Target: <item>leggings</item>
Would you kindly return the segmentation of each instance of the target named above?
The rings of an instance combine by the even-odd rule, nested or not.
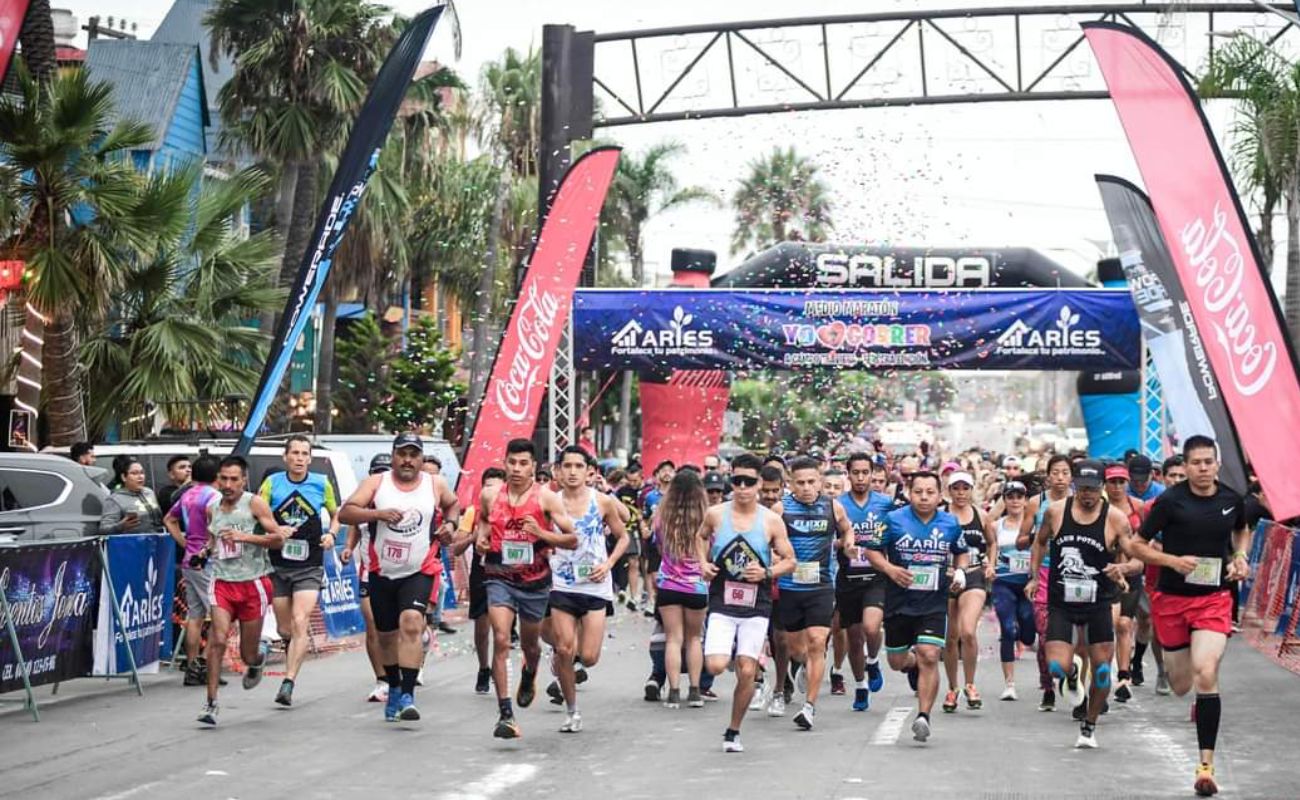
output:
[[[1049,576],[1049,567],[1042,567],[1040,571],[1038,590],[1033,602],[1035,627],[1039,643],[1037,650],[1037,662],[1039,670],[1040,684],[1040,689],[1046,691],[1054,689],[1053,681],[1048,669],[1045,649],[1048,615],[1047,599]]]
[[[999,579],[993,582],[993,604],[1001,627],[1000,650],[1001,661],[1006,664],[1015,660],[1015,645],[1017,641],[1027,647],[1033,645],[1036,637],[1036,627],[1032,602],[1024,596],[1024,584]]]

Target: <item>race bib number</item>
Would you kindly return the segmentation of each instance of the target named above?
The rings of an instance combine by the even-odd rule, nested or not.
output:
[[[1097,582],[1093,579],[1063,578],[1064,594],[1064,600],[1068,603],[1095,603],[1097,594]]]
[[[534,559],[532,542],[502,542],[502,564],[509,566],[515,566],[531,564]]]
[[[937,591],[939,583],[939,567],[935,565],[928,566],[915,566],[908,568],[912,575],[912,582],[908,589],[915,591],[925,591],[930,592]]]
[[[380,554],[381,566],[403,567],[409,563],[412,547],[411,542],[399,540],[384,541]]]
[[[872,565],[867,557],[867,548],[860,543],[857,548],[857,555],[849,560],[849,566],[856,568],[868,568]]]
[[[724,604],[728,606],[751,608],[755,608],[758,592],[758,585],[753,583],[724,581]]]
[[[223,560],[237,558],[242,555],[242,543],[224,538],[219,538],[218,543],[217,558]]]
[[[1185,577],[1185,582],[1192,585],[1217,587],[1221,584],[1222,564],[1222,559],[1215,557],[1200,557],[1198,561],[1196,568]]]
[[[284,559],[292,561],[303,561],[307,559],[309,551],[309,543],[305,540],[288,540],[284,542],[281,553]]]
[[[580,563],[575,566],[575,577],[578,582],[585,582],[590,581],[590,577],[594,569],[594,565],[587,563]]]
[[[820,582],[820,562],[798,562],[793,577],[793,582],[797,584],[816,584]]]
[[[1009,572],[1012,574],[1029,574],[1031,565],[1031,558],[1030,554],[1021,554],[1017,553],[1011,555],[1009,559]]]

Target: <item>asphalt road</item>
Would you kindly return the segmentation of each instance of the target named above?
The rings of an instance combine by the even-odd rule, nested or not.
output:
[[[0,798],[141,798],[431,798],[438,800],[509,797],[612,798],[962,798],[1190,798],[1196,746],[1194,726],[1187,720],[1191,700],[1153,695],[1154,671],[1148,654],[1148,683],[1126,707],[1114,703],[1098,728],[1100,750],[1073,750],[1077,726],[1065,711],[1038,713],[1032,652],[1017,662],[1020,702],[1001,702],[993,626],[985,624],[979,684],[986,699],[984,711],[936,714],[933,738],[923,747],[913,742],[907,727],[916,704],[903,677],[891,672],[867,713],[852,713],[848,697],[822,697],[815,731],[801,732],[786,718],[752,714],[744,727],[745,754],[722,754],[720,745],[733,680],[724,674],[715,685],[724,702],[671,711],[641,699],[647,668],[648,621],[625,614],[616,620],[602,660],[579,695],[586,729],[576,736],[557,733],[563,714],[543,697],[519,715],[525,737],[508,743],[490,737],[497,709],[491,697],[473,694],[474,658],[464,653],[468,629],[445,639],[446,653],[430,663],[428,685],[416,694],[424,719],[417,723],[384,723],[380,705],[365,703],[370,674],[363,654],[357,651],[310,662],[300,677],[292,710],[272,704],[279,678],[269,677],[251,693],[240,690],[237,676],[224,691],[219,727],[207,730],[195,722],[203,690],[181,687],[179,676],[167,673],[147,678],[143,699],[121,685],[86,679],[64,685],[57,701],[44,705],[39,725],[9,702],[0,715]],[[1225,798],[1300,797],[1295,768],[1300,679],[1234,641],[1226,657],[1218,771]]]

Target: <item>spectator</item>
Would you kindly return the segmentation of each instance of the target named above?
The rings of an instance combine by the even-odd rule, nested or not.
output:
[[[579,439],[577,443],[580,447],[590,455],[594,457],[598,454],[594,440],[594,429],[590,426],[585,426],[581,428]]]
[[[87,441],[75,442],[70,449],[70,458],[79,464],[86,466],[95,466],[95,454],[93,444]]]
[[[158,500],[162,512],[165,516],[171,508],[177,501],[182,489],[191,482],[192,463],[190,457],[186,455],[174,455],[167,461],[167,472],[171,483],[158,491]]]
[[[115,482],[117,486],[105,502],[103,516],[98,529],[101,534],[162,531],[162,513],[153,491],[146,486],[146,475],[143,463],[127,455],[122,461],[122,467],[116,473]]]
[[[121,486],[121,477],[127,468],[131,463],[137,461],[132,456],[125,454],[119,454],[112,459],[110,480],[108,487],[111,491]]]

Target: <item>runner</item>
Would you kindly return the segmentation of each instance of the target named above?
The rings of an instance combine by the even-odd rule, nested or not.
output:
[[[212,620],[208,643],[207,701],[197,721],[209,725],[217,725],[220,675],[232,623],[239,622],[240,656],[247,666],[241,682],[246,691],[260,684],[270,645],[261,640],[262,627],[272,591],[267,550],[281,546],[293,533],[291,529],[278,525],[264,499],[247,492],[247,462],[239,456],[228,456],[220,462],[217,485],[221,497],[212,499],[206,509],[208,544],[200,555],[213,558],[213,579],[209,598]]]
[[[1134,650],[1135,619],[1144,594],[1143,565],[1139,560],[1125,561],[1124,575],[1129,588],[1119,596],[1115,609],[1116,649],[1117,680],[1115,684],[1114,696],[1117,702],[1126,703],[1133,697],[1130,687],[1132,683],[1131,660]],[[1127,468],[1121,464],[1112,464],[1105,468],[1105,490],[1107,502],[1124,513],[1132,531],[1140,530],[1143,516],[1142,505],[1127,493],[1129,474]]]
[[[701,639],[708,602],[708,587],[703,578],[701,569],[707,544],[699,536],[708,502],[700,477],[692,470],[683,469],[675,475],[652,520],[653,540],[662,558],[656,589],[656,609],[662,621],[665,633],[665,662],[668,690],[664,708],[679,709],[681,700],[679,687],[684,649],[689,682],[687,704],[691,707],[702,707],[704,703],[700,690],[703,656]]]
[[[1143,502],[1148,502],[1153,500],[1166,490],[1162,483],[1152,480],[1154,468],[1151,459],[1144,455],[1136,454],[1129,458],[1126,465],[1130,476],[1128,491],[1131,496]]]
[[[578,445],[564,448],[557,469],[565,512],[573,519],[578,541],[575,549],[556,549],[549,555],[552,580],[548,611],[549,624],[544,623],[543,632],[554,649],[553,666],[566,708],[566,720],[560,728],[561,733],[576,733],[582,730],[582,718],[577,706],[575,658],[586,668],[594,667],[599,659],[605,634],[606,611],[613,599],[611,571],[626,550],[628,537],[618,499],[586,487],[589,454]],[[608,549],[605,527],[614,535],[615,544],[612,551]]]
[[[271,576],[274,591],[273,606],[280,638],[284,641],[287,661],[285,677],[275,697],[275,703],[288,707],[292,705],[292,695],[298,674],[309,649],[309,623],[324,583],[323,553],[332,551],[339,530],[338,505],[332,484],[325,474],[309,472],[312,456],[310,438],[295,433],[286,440],[283,457],[286,469],[265,478],[258,493],[269,505],[279,524],[293,529],[293,535],[281,548],[270,552],[270,560],[274,570]],[[323,532],[322,511],[328,512],[330,518],[328,530]]]
[[[1051,504],[1063,501],[1071,495],[1073,473],[1070,459],[1064,454],[1055,454],[1047,461],[1045,490],[1029,501],[1022,522],[1022,534],[1031,539],[1041,526],[1047,510]],[[1049,712],[1055,711],[1056,697],[1053,678],[1049,671],[1044,644],[1046,640],[1048,616],[1047,606],[1048,572],[1050,565],[1050,553],[1044,553],[1041,566],[1036,577],[1037,593],[1031,596],[1034,606],[1035,630],[1040,645],[1037,650],[1037,660],[1042,697],[1038,711]]]
[[[386,721],[419,721],[420,713],[414,702],[414,691],[424,655],[421,642],[439,549],[435,542],[450,544],[459,519],[459,503],[443,477],[423,471],[423,441],[414,432],[396,435],[392,449],[391,471],[366,477],[338,512],[341,523],[358,526],[376,523],[368,544],[365,560],[368,572],[370,602],[382,650],[383,666],[389,686],[385,709]]]
[[[870,456],[860,452],[850,455],[847,461],[849,492],[839,499],[854,531],[854,545],[858,548],[857,557],[852,559],[842,550],[838,553],[839,563],[836,600],[837,613],[846,629],[849,663],[855,682],[853,711],[867,711],[870,703],[870,693],[882,691],[883,678],[878,659],[883,640],[882,624],[884,615],[886,581],[871,565],[864,551],[878,545],[885,526],[885,515],[893,508],[891,496],[871,489],[873,475],[878,474]]]
[[[665,460],[657,465],[654,474],[656,484],[645,492],[642,502],[643,538],[641,549],[640,567],[643,590],[641,596],[648,613],[654,604],[655,587],[660,566],[661,555],[652,535],[650,523],[655,513],[677,471],[673,461]],[[629,609],[635,611],[637,606],[631,602]],[[634,589],[631,594],[632,599],[638,597]]]
[[[183,493],[163,517],[164,526],[175,541],[184,548],[181,571],[184,583],[187,612],[184,647],[187,661],[183,685],[198,686],[207,684],[207,665],[200,652],[203,625],[210,614],[210,598],[213,568],[204,552],[211,538],[207,525],[207,507],[221,495],[216,488],[220,461],[214,456],[203,455],[193,461],[191,473],[193,486]]]
[[[470,553],[468,616],[474,624],[474,644],[478,665],[475,686],[476,694],[488,694],[492,675],[489,659],[490,651],[490,627],[487,614],[488,608],[484,577],[483,560],[478,553]],[[452,547],[453,556],[462,558],[475,542],[475,525],[478,509],[475,505],[462,514],[458,537]],[[481,478],[481,491],[498,487],[506,481],[505,471],[495,466],[483,471]]]
[[[1003,490],[1004,516],[994,524],[990,539],[996,541],[998,556],[992,593],[994,606],[1001,628],[1000,649],[1004,686],[1000,699],[1004,701],[1014,701],[1018,699],[1014,681],[1015,663],[1017,659],[1017,645],[1032,646],[1036,640],[1033,603],[1025,593],[1031,565],[1028,537],[1021,535],[1021,524],[1025,512],[1027,489],[1024,483],[1015,480],[1004,483]]]
[[[757,503],[761,461],[751,453],[743,453],[732,459],[730,481],[733,490],[731,501],[707,510],[699,538],[709,551],[702,570],[709,583],[709,618],[704,649],[707,670],[714,675],[721,674],[734,659],[736,681],[729,724],[724,733],[723,752],[744,752],[739,736],[742,722],[755,690],[754,681],[768,628],[766,615],[771,613],[771,580],[795,569],[795,558],[780,517]]]
[[[613,577],[615,589],[618,593],[619,605],[625,605],[632,585],[633,574],[638,582],[635,587],[639,588],[640,555],[645,531],[645,526],[642,518],[644,486],[643,470],[641,464],[633,462],[627,466],[622,483],[615,488],[614,494],[623,504],[629,513],[629,517],[626,526],[628,538],[627,548],[624,556],[615,569]]]
[[[907,673],[909,682],[918,697],[918,713],[911,726],[915,741],[926,742],[931,734],[930,716],[939,688],[938,666],[947,628],[947,598],[950,582],[963,583],[969,557],[960,525],[952,514],[937,510],[941,497],[939,476],[932,472],[915,472],[908,490],[911,503],[886,515],[886,530],[878,545],[868,551],[868,558],[876,570],[891,581],[886,594],[885,643],[890,667],[897,671]],[[950,578],[946,569],[949,557],[953,557],[954,569]]]
[[[830,695],[845,695],[846,688],[842,670],[848,647],[846,628],[842,625],[838,605],[833,613],[829,639],[833,657],[830,670]],[[846,487],[846,472],[838,466],[831,466],[823,471],[823,490],[825,495],[832,499],[838,499],[844,494]],[[842,556],[842,550],[837,549],[837,557]],[[840,569],[843,570],[843,563],[841,559]]]
[[[500,715],[494,730],[494,737],[508,739],[522,736],[509,695],[507,663],[511,646],[510,635],[518,616],[520,645],[525,658],[515,699],[521,708],[528,708],[535,698],[537,673],[540,657],[539,635],[549,596],[552,580],[549,557],[552,548],[574,549],[580,542],[561,498],[536,482],[536,449],[530,439],[512,439],[506,447],[506,483],[499,487],[484,490],[480,498],[476,534],[476,550],[483,556],[489,620],[493,631],[493,677]]]
[[[774,666],[774,679],[769,683],[763,675],[764,690],[770,692],[767,708],[767,716],[778,717],[783,716],[793,694],[793,682],[789,680],[789,660],[784,631],[780,617],[780,589],[774,581],[772,587],[772,608],[769,620],[769,648]],[[783,513],[783,500],[785,493],[784,461],[773,456],[767,456],[760,471],[759,503],[779,515]]]
[[[1201,762],[1196,771],[1194,786],[1197,795],[1209,796],[1218,792],[1214,769],[1214,753],[1221,714],[1218,678],[1221,661],[1231,629],[1231,597],[1226,582],[1247,578],[1251,533],[1246,524],[1244,498],[1218,481],[1219,464],[1217,446],[1210,437],[1195,435],[1185,440],[1183,452],[1188,480],[1170,488],[1156,500],[1134,548],[1135,556],[1160,567],[1158,593],[1152,598],[1152,617],[1157,637],[1164,648],[1165,668],[1173,691],[1181,696],[1196,688],[1194,712]],[[1158,532],[1162,534],[1163,550],[1159,551],[1147,544]]]
[[[964,692],[968,710],[982,709],[982,698],[975,684],[979,649],[978,625],[995,572],[996,545],[973,502],[974,477],[967,472],[955,471],[949,479],[950,504],[949,511],[958,521],[962,529],[968,557],[965,580],[952,583],[948,605],[948,618],[952,623],[947,632],[944,655],[944,664],[949,686],[942,708],[947,713],[955,713],[958,705],[957,677],[959,656],[965,679]]]
[[[1071,705],[1087,704],[1075,748],[1098,748],[1095,732],[1096,723],[1111,688],[1111,660],[1114,654],[1114,628],[1111,604],[1126,587],[1123,566],[1116,561],[1116,553],[1130,550],[1131,530],[1124,514],[1102,499],[1104,467],[1099,461],[1089,459],[1078,462],[1074,472],[1075,496],[1050,505],[1035,538],[1030,575],[1036,575],[1045,551],[1050,551],[1049,586],[1049,619],[1046,646],[1049,668],[1063,697],[1069,689]],[[1093,666],[1090,681],[1083,671],[1082,660],[1074,653],[1076,627],[1085,629],[1089,660]],[[1026,593],[1037,592],[1037,577],[1030,579]]]
[[[355,551],[358,563],[359,601],[366,632],[366,650],[375,678],[375,685],[367,698],[368,702],[387,702],[389,686],[383,665],[383,650],[374,620],[369,597],[369,583],[365,557],[370,542],[373,538],[376,522],[365,525],[350,525],[344,551],[339,555],[342,563],[347,564],[352,560]],[[391,469],[392,459],[390,453],[380,453],[371,458],[367,475],[381,474]]]

